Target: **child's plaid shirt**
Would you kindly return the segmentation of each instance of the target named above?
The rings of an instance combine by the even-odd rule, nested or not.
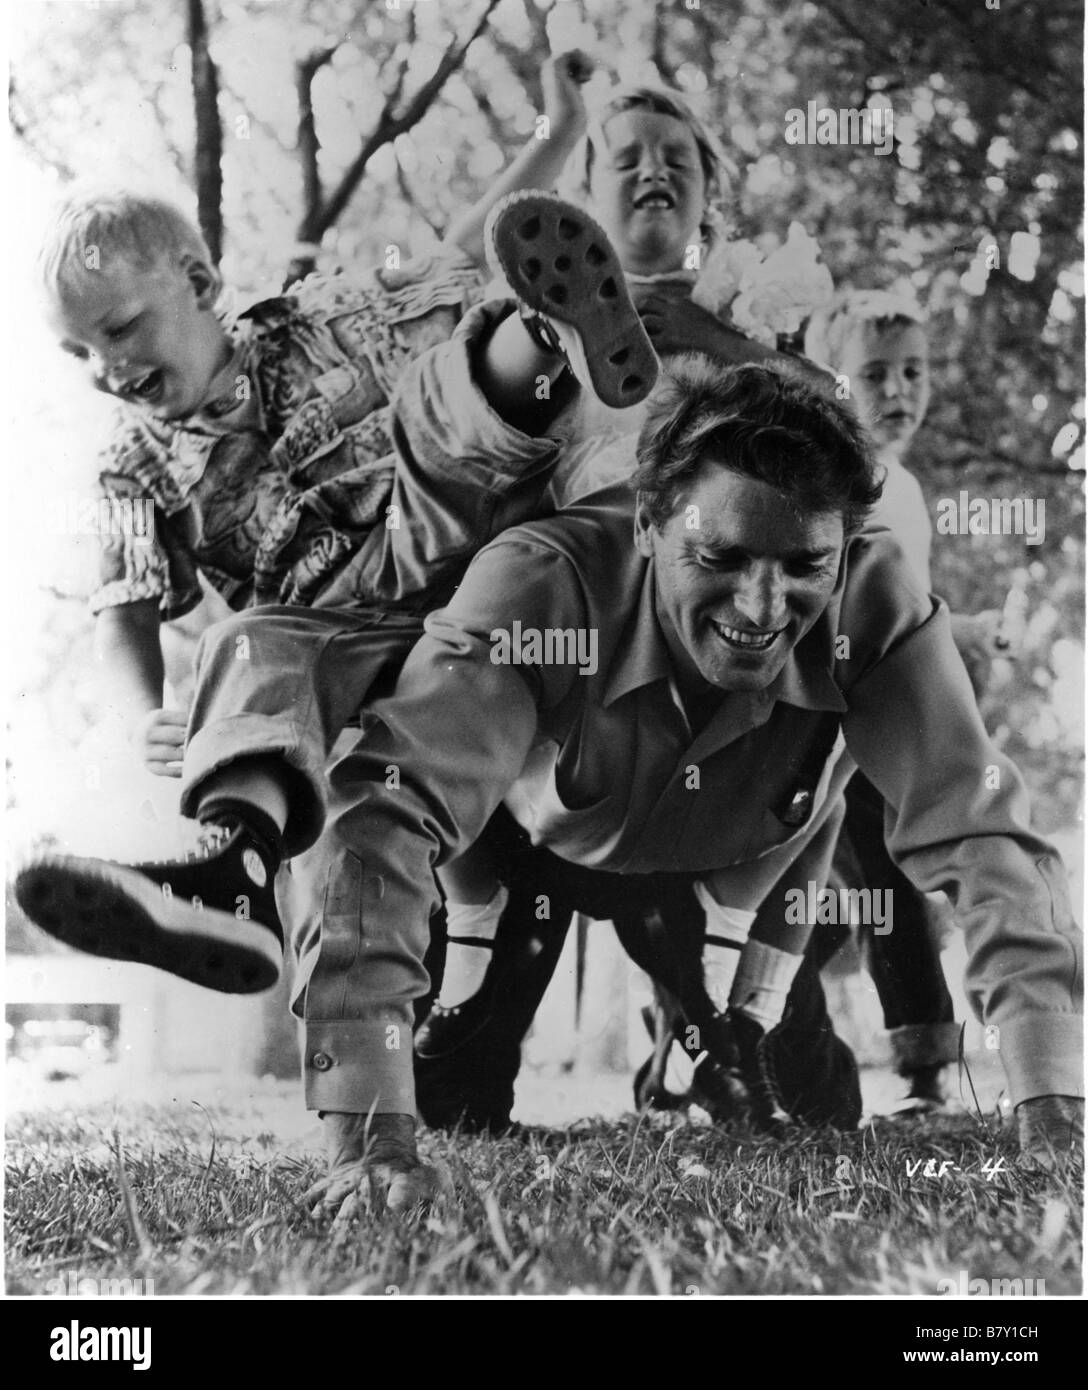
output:
[[[105,497],[119,503],[150,499],[154,506],[154,534],[108,534],[101,537],[101,583],[91,598],[92,611],[157,597],[164,620],[182,615],[200,601],[199,569],[237,610],[253,603],[308,604],[383,518],[395,473],[386,407],[404,367],[432,345],[448,339],[465,310],[481,297],[484,277],[465,255],[446,251],[400,270],[379,270],[362,279],[314,274],[281,297],[259,302],[227,326],[236,346],[230,365],[215,379],[223,394],[183,421],[160,421],[132,405],[121,405],[100,462],[99,481]]]

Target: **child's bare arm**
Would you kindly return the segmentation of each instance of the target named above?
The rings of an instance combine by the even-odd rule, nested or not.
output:
[[[586,129],[586,113],[580,87],[593,75],[594,63],[585,53],[575,50],[549,59],[542,72],[545,115],[549,123],[542,137],[535,134],[507,170],[475,205],[453,223],[446,235],[445,242],[458,246],[482,268],[486,262],[483,232],[489,212],[506,194],[528,188],[550,189],[554,186],[566,161]]]
[[[96,619],[95,652],[109,708],[124,720],[141,761],[156,775],[180,777],[180,763],[184,742],[186,719],[184,712],[162,709],[164,670],[160,639],[160,616],[158,599],[148,599],[104,609]]]

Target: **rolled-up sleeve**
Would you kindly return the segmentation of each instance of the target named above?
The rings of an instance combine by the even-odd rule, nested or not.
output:
[[[348,912],[350,929],[331,934],[345,945],[339,956],[325,949],[307,989],[307,1048],[322,1059],[307,1069],[309,1103],[320,1108],[403,1110],[411,1093],[411,1049],[398,1041],[411,1035],[412,1005],[428,984],[423,961],[429,941],[429,919],[438,901],[433,869],[471,846],[518,776],[537,736],[540,708],[562,698],[575,676],[569,668],[538,668],[493,661],[493,631],[519,620],[546,624],[550,612],[571,612],[571,625],[584,615],[576,582],[564,559],[506,539],[476,557],[452,606],[428,618],[425,633],[407,659],[392,695],[370,706],[359,743],[330,772],[332,803],[343,808],[332,820],[325,841],[337,857],[338,897],[324,902],[325,919]]]
[[[968,956],[966,987],[971,1006],[983,1023],[992,1027],[1007,1073],[1013,1104],[1043,1094],[1083,1095],[1081,999],[1082,991],[1082,940],[1072,917],[1064,871],[1056,851],[1030,829],[1028,795],[1017,768],[988,739],[966,673],[953,644],[947,610],[938,603],[927,620],[901,640],[852,687],[844,727],[848,747],[862,771],[886,798],[886,839],[893,858],[921,890],[947,892],[966,935]]]

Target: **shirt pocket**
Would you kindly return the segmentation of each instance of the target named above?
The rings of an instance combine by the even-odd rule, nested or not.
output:
[[[827,716],[828,722],[818,732],[811,749],[770,806],[765,807],[759,815],[745,851],[745,858],[756,859],[795,841],[802,843],[835,789],[836,796],[841,787],[835,787],[836,772],[847,755],[845,738],[837,716]]]

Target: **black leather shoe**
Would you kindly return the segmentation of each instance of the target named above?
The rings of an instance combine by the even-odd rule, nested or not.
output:
[[[273,881],[280,862],[279,848],[242,821],[203,823],[197,849],[181,859],[131,865],[51,853],[36,856],[16,875],[15,894],[21,908],[34,923],[68,945],[93,955],[151,965],[200,985],[226,993],[247,994],[265,990],[277,983],[282,969],[283,933],[275,902]]]
[[[739,1010],[728,1010],[726,1016],[737,1050],[737,1071],[749,1098],[751,1122],[758,1128],[768,1132],[784,1132],[796,1123],[783,1100],[776,1071],[773,1042],[776,1030],[766,1032],[758,1022]]]
[[[788,1009],[783,1022],[768,1035],[778,1088],[788,1112],[800,1123],[816,1126],[829,1126],[848,1131],[856,1128],[863,1112],[858,1065],[852,1051],[834,1032],[829,1019],[818,1027],[801,1026],[792,1020]]]
[[[472,1042],[488,1024],[493,1016],[496,996],[496,972],[492,963],[489,968],[479,989],[461,1004],[451,1007],[444,1007],[436,1001],[415,1034],[414,1049],[416,1056],[425,1060],[433,1060],[452,1055]],[[449,937],[448,941],[455,944],[467,945],[493,952],[494,942],[470,937]]]
[[[752,1102],[748,1089],[734,1069],[725,1066],[709,1054],[705,1054],[696,1062],[692,1081],[690,1099],[706,1111],[716,1123],[725,1124],[750,1120],[752,1116]]]

